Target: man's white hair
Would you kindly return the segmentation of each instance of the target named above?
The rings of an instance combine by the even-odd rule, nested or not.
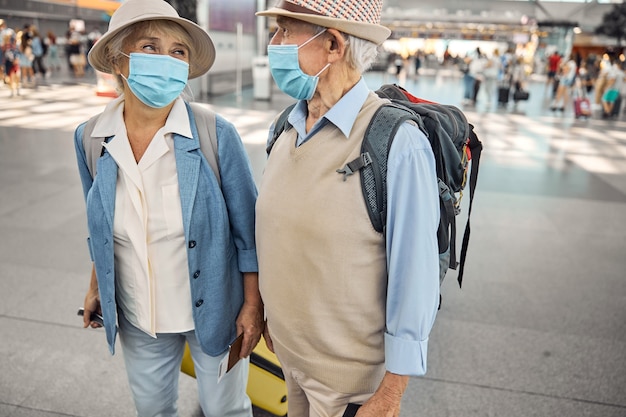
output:
[[[349,64],[355,68],[360,73],[367,71],[371,66],[375,60],[378,54],[378,46],[376,43],[350,35],[348,35],[348,45],[347,56]]]
[[[348,64],[362,74],[369,69],[374,62],[378,54],[378,46],[376,43],[341,32],[347,42],[347,50],[346,57]],[[314,35],[315,34],[325,31],[326,27],[310,24],[312,27]]]

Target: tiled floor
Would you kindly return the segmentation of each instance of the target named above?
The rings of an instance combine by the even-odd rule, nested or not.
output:
[[[429,372],[425,377],[412,379],[403,403],[402,417],[486,416],[623,417],[626,413],[626,275],[626,122],[623,115],[619,120],[576,120],[570,108],[563,114],[550,112],[542,81],[530,83],[530,101],[506,109],[488,108],[482,103],[464,110],[485,145],[472,220],[472,234],[463,289],[459,290],[452,272],[442,287],[444,302],[430,339]],[[100,331],[82,330],[74,311],[81,305],[90,268],[85,242],[84,206],[75,164],[72,131],[77,124],[102,109],[108,99],[94,96],[92,84],[41,86],[37,91],[25,89],[21,98],[8,100],[8,90],[0,88],[0,391],[0,417],[82,416],[87,417],[133,416],[120,354],[110,358]],[[234,123],[245,141],[257,179],[263,174],[265,132],[274,115],[291,100],[275,90],[271,101],[254,101],[251,88],[241,93],[211,98],[208,104]],[[462,85],[457,73],[445,71],[401,81],[409,90],[424,98],[461,106]],[[180,417],[199,416],[193,379],[181,376]],[[391,75],[367,74],[369,86],[396,81]]]

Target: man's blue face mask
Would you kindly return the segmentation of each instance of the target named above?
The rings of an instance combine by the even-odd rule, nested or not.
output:
[[[325,32],[326,31],[322,31],[309,39],[301,45],[268,45],[268,55],[271,73],[279,88],[288,95],[298,100],[310,100],[313,96],[319,80],[319,75],[329,67],[330,63],[323,67],[316,75],[312,76],[303,72],[299,65],[298,50]]]
[[[181,94],[187,83],[189,71],[189,65],[185,62],[167,55],[138,53],[131,53],[130,56],[123,54],[130,58],[129,67],[129,74],[128,78],[124,77],[132,93],[141,101],[148,106],[155,108],[163,108],[172,102]]]

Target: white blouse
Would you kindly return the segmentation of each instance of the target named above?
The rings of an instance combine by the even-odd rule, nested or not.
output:
[[[140,161],[136,163],[131,149],[123,119],[123,97],[110,102],[94,131],[100,127],[99,136],[115,135],[114,139],[104,145],[119,166],[116,193],[114,231],[116,282],[116,299],[128,320],[135,326],[153,337],[158,333],[174,333],[194,330],[187,257],[174,149],[173,132],[191,138],[188,114],[183,101],[178,98],[169,114],[165,125],[156,133]],[[102,130],[110,131],[103,135]]]

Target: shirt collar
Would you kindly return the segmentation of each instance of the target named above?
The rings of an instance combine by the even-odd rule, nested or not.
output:
[[[323,116],[313,127],[307,134],[306,131],[307,101],[300,101],[294,108],[288,118],[289,123],[293,126],[301,137],[307,138],[313,135],[327,122],[332,123],[348,138],[358,115],[370,92],[364,79],[362,77],[357,84],[352,88],[330,109]]]
[[[123,125],[123,110],[124,96],[122,95],[114,99],[107,104],[103,112],[98,119],[91,134],[92,137],[109,137],[115,135],[121,122]]]
[[[113,136],[118,132],[119,124],[123,122],[124,96],[121,95],[108,103],[93,129],[91,137],[108,137]],[[166,120],[163,130],[163,134],[174,133],[188,138],[192,138],[189,117],[185,104],[182,98],[177,98]]]
[[[177,98],[169,114],[164,127],[163,134],[174,133],[188,138],[192,138],[189,116],[183,98]]]

